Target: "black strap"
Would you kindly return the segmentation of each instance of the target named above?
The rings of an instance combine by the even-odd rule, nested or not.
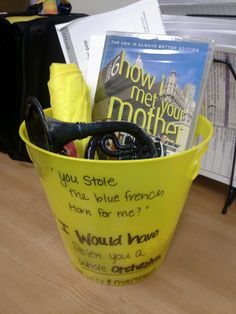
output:
[[[230,183],[229,184],[228,190],[228,194],[224,205],[222,210],[222,214],[226,214],[228,209],[232,203],[236,196],[236,189],[233,185],[234,176],[236,160],[236,140],[235,142],[234,150],[233,161],[231,171]],[[232,65],[229,60],[225,60],[214,58],[213,61],[218,63],[222,63],[226,65],[230,70],[235,80],[236,80],[236,73],[233,66]]]

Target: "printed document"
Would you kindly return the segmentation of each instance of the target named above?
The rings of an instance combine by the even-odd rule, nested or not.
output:
[[[101,35],[105,37],[106,32],[114,30],[118,31],[137,32],[148,33],[165,34],[165,32],[161,17],[158,1],[156,0],[142,0],[122,8],[104,13],[77,19],[63,26],[56,26],[56,28],[62,49],[67,63],[77,63],[85,78],[87,77],[87,71],[90,48],[90,35]],[[97,46],[97,52],[99,53],[103,47]]]
[[[208,150],[203,157],[200,174],[229,185],[232,171],[233,158],[236,140],[236,82],[227,64],[213,62],[209,75],[204,100],[204,113],[209,120],[213,123],[214,129],[214,134],[209,146]],[[167,34],[174,35],[186,35],[195,37],[210,38],[216,42],[214,58],[224,61],[229,62],[236,72],[236,29],[235,20],[225,19],[209,18],[180,16],[174,15],[162,15],[163,21]],[[233,186],[236,187],[236,168],[234,177]]]

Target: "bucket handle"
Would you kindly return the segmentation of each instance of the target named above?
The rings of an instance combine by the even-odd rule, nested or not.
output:
[[[197,124],[195,134],[195,139],[202,138],[202,141],[197,145],[198,147],[191,166],[191,173],[190,171],[191,176],[191,180],[195,179],[199,173],[201,165],[201,159],[204,154],[207,150],[209,145],[210,139],[212,138],[213,132],[213,127],[211,123],[207,118],[202,115],[199,115],[197,122]]]

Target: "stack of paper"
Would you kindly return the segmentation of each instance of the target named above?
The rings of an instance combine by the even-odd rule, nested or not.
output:
[[[234,19],[213,18],[199,17],[193,17],[177,15],[162,15],[162,17],[165,27],[167,34],[186,36],[192,36],[200,38],[208,38],[213,39],[218,47],[228,47],[235,48],[236,30],[236,24]]]
[[[88,74],[88,61],[92,59],[94,64],[94,55],[96,63],[92,66],[94,72],[94,65],[98,71],[100,66],[99,59],[100,61],[106,32],[109,31],[120,31],[165,34],[164,28],[161,17],[158,1],[154,0],[142,0],[122,8],[104,13],[78,19],[66,24],[57,25],[56,28],[66,61],[69,63],[76,63],[80,68],[89,85],[91,79],[87,80]],[[93,58],[89,58],[91,54],[93,54]],[[93,38],[95,42],[93,43]]]
[[[159,0],[162,14],[171,14],[184,15],[191,14],[218,15],[236,15],[236,0],[227,1],[229,0]]]
[[[201,174],[227,184],[230,182],[233,160],[233,155],[236,137],[236,82],[228,66],[224,63],[218,63],[214,62],[211,67],[208,82],[206,87],[206,91],[204,103],[204,114],[213,122],[215,131],[207,153],[203,158],[202,165]],[[210,38],[214,40],[216,45],[215,50],[215,59],[230,62],[236,71],[236,24],[234,19],[195,17],[191,17],[178,15],[162,15],[163,20],[167,34],[176,35],[182,35],[203,38]],[[235,176],[233,185],[236,186],[236,176]]]

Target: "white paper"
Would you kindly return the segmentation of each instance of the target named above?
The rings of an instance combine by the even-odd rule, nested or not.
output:
[[[215,18],[190,17],[186,16],[170,15],[163,15],[163,21],[165,29],[167,34],[171,35],[180,36],[189,36],[193,37],[210,39],[214,40],[217,50],[221,47],[225,48],[226,46],[230,47],[235,48],[236,38],[236,25],[235,20],[230,20]]]
[[[224,183],[229,184],[231,176],[233,161],[233,157],[236,138],[236,82],[227,65],[219,63],[213,63],[209,76],[208,83],[206,87],[205,100],[204,104],[205,110],[205,114],[209,120],[214,124],[214,135],[212,140],[211,140],[209,148],[202,161],[201,174]],[[226,46],[225,49],[221,48],[222,51],[215,51],[215,58],[223,60],[229,60],[236,70],[236,47],[228,50]],[[236,186],[236,168],[233,185]]]
[[[204,113],[209,120],[213,123],[214,129],[214,135],[210,143],[208,150],[202,159],[201,174],[208,177],[229,185],[232,171],[233,159],[236,137],[236,82],[230,70],[226,64],[213,62],[209,73],[204,100]],[[214,40],[216,45],[214,57],[221,60],[229,60],[236,71],[236,40],[235,21],[211,18],[211,20],[197,17],[175,16],[162,16],[167,34],[176,35],[187,35],[193,37],[197,37],[210,38]],[[233,184],[236,188],[236,168]],[[202,19],[205,25],[205,30],[201,24]]]
[[[62,34],[61,29],[65,27],[70,23],[72,22],[66,22],[68,23],[64,23],[55,25],[56,30],[58,37],[62,50],[66,63],[70,63],[69,60],[66,47],[65,42],[63,38],[63,32]]]
[[[200,174],[221,182],[228,184],[230,183],[233,161],[233,157],[236,138],[236,129],[225,128],[214,126],[214,134],[213,138],[210,143],[208,151],[203,157],[202,161]],[[235,173],[233,182],[233,186],[236,187],[236,170]]]
[[[165,34],[165,32],[161,17],[159,6],[157,0],[143,0],[122,8],[104,13],[74,20],[64,27],[59,30],[64,40],[63,51],[67,50],[65,56],[67,62],[77,63],[86,79],[87,75],[88,62],[90,46],[90,35],[101,35],[105,36],[106,32],[114,30],[119,31],[140,32],[161,34]],[[98,52],[101,48],[102,47],[97,47]]]
[[[229,68],[225,64],[219,63],[214,63],[211,69],[209,77],[205,99],[205,113],[210,120],[217,126],[236,129],[236,82]],[[228,60],[232,65],[235,70],[236,60],[236,48],[234,53],[215,51],[215,58],[222,60]]]
[[[227,1],[221,0],[192,0],[188,1],[184,0],[159,0],[161,11],[164,14],[174,14],[181,15],[190,14],[194,14],[225,15],[236,15],[236,0]]]
[[[223,4],[226,6],[230,4],[236,3],[236,0],[230,0],[232,1],[224,0],[188,0],[159,0],[160,5],[170,5],[168,6],[177,5],[195,5],[199,4],[210,5]]]
[[[209,26],[213,25],[212,24],[216,25],[218,29],[221,27],[235,27],[236,23],[235,24],[235,19],[230,19],[207,17],[196,16],[176,15],[162,14],[162,19],[164,23],[174,23],[178,22],[183,23],[195,24],[198,26],[196,27],[201,27],[202,23],[206,24]]]
[[[165,26],[165,28],[176,28],[181,30],[182,29],[186,26],[190,29],[202,29],[206,31],[206,32],[209,30],[222,31],[226,32],[236,30],[236,24],[235,20],[229,19],[217,18],[195,17],[176,15],[162,15],[162,19]]]
[[[88,65],[86,81],[88,85],[90,88],[90,96],[91,104],[93,105],[96,89],[96,84],[98,80],[99,72],[102,56],[103,49],[102,48],[104,46],[105,36],[101,35],[92,35],[94,36],[90,36],[90,57],[88,61]],[[97,47],[102,47],[100,48],[102,49],[97,49]]]

